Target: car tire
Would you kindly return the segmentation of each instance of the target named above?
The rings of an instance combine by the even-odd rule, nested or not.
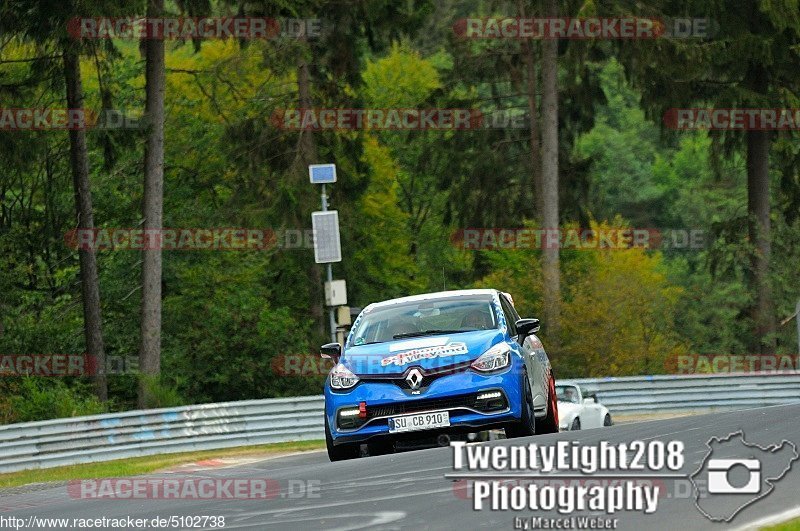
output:
[[[531,436],[536,433],[536,424],[533,406],[533,399],[527,372],[523,372],[523,400],[521,417],[518,422],[511,423],[505,427],[505,433],[507,438],[514,438]]]
[[[353,459],[360,457],[360,444],[346,444],[334,445],[330,432],[327,416],[326,414],[325,421],[325,429],[327,453],[331,462]]]
[[[612,426],[613,424],[610,414],[607,413],[604,418],[603,425],[604,426]]]
[[[548,411],[546,416],[542,419],[536,422],[536,433],[540,434],[559,433],[559,422],[557,402],[557,397],[555,389],[555,379],[551,372],[551,375],[548,387]]]
[[[581,428],[581,424],[580,420],[577,416],[573,421],[570,428],[570,431],[579,431]]]

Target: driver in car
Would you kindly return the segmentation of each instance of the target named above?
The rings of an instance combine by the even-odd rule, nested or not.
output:
[[[565,401],[569,402],[576,403],[577,401],[574,391],[572,388],[566,388],[564,392]]]
[[[492,328],[493,326],[491,319],[486,313],[479,310],[474,310],[470,312],[462,319],[461,328],[464,328],[478,330],[484,330]]]

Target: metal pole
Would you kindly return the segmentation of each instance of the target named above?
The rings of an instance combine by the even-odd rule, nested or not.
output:
[[[329,322],[331,338],[331,342],[337,342],[336,325],[335,316],[333,307],[329,307]],[[326,186],[323,182],[321,190],[321,210],[325,213],[327,210],[328,204],[326,192]],[[331,263],[326,264],[327,274],[327,280],[329,285],[331,284],[333,279],[332,272],[332,267]]]
[[[329,320],[331,332],[331,342],[337,342],[336,325],[334,308],[329,306]],[[327,278],[329,283],[331,283],[333,279],[332,274],[332,267],[329,262],[327,265]]]

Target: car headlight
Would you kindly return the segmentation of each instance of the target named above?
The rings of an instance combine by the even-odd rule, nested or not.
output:
[[[360,379],[341,363],[336,365],[330,374],[330,386],[334,389],[347,389],[351,388],[357,384]]]
[[[471,364],[471,367],[477,371],[486,372],[497,370],[508,366],[510,362],[510,347],[505,343],[500,343],[489,349]]]

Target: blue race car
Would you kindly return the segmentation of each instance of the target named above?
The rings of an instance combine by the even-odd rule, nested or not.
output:
[[[321,346],[321,357],[333,359],[335,364],[325,383],[325,422],[327,449],[331,462],[358,457],[365,442],[371,455],[393,452],[396,442],[415,438],[467,433],[503,427],[508,438],[558,432],[559,426],[555,381],[549,360],[539,339],[534,335],[539,329],[539,319],[520,319],[507,294],[490,289],[441,292],[395,299],[367,306],[355,320],[343,348],[337,342]]]

